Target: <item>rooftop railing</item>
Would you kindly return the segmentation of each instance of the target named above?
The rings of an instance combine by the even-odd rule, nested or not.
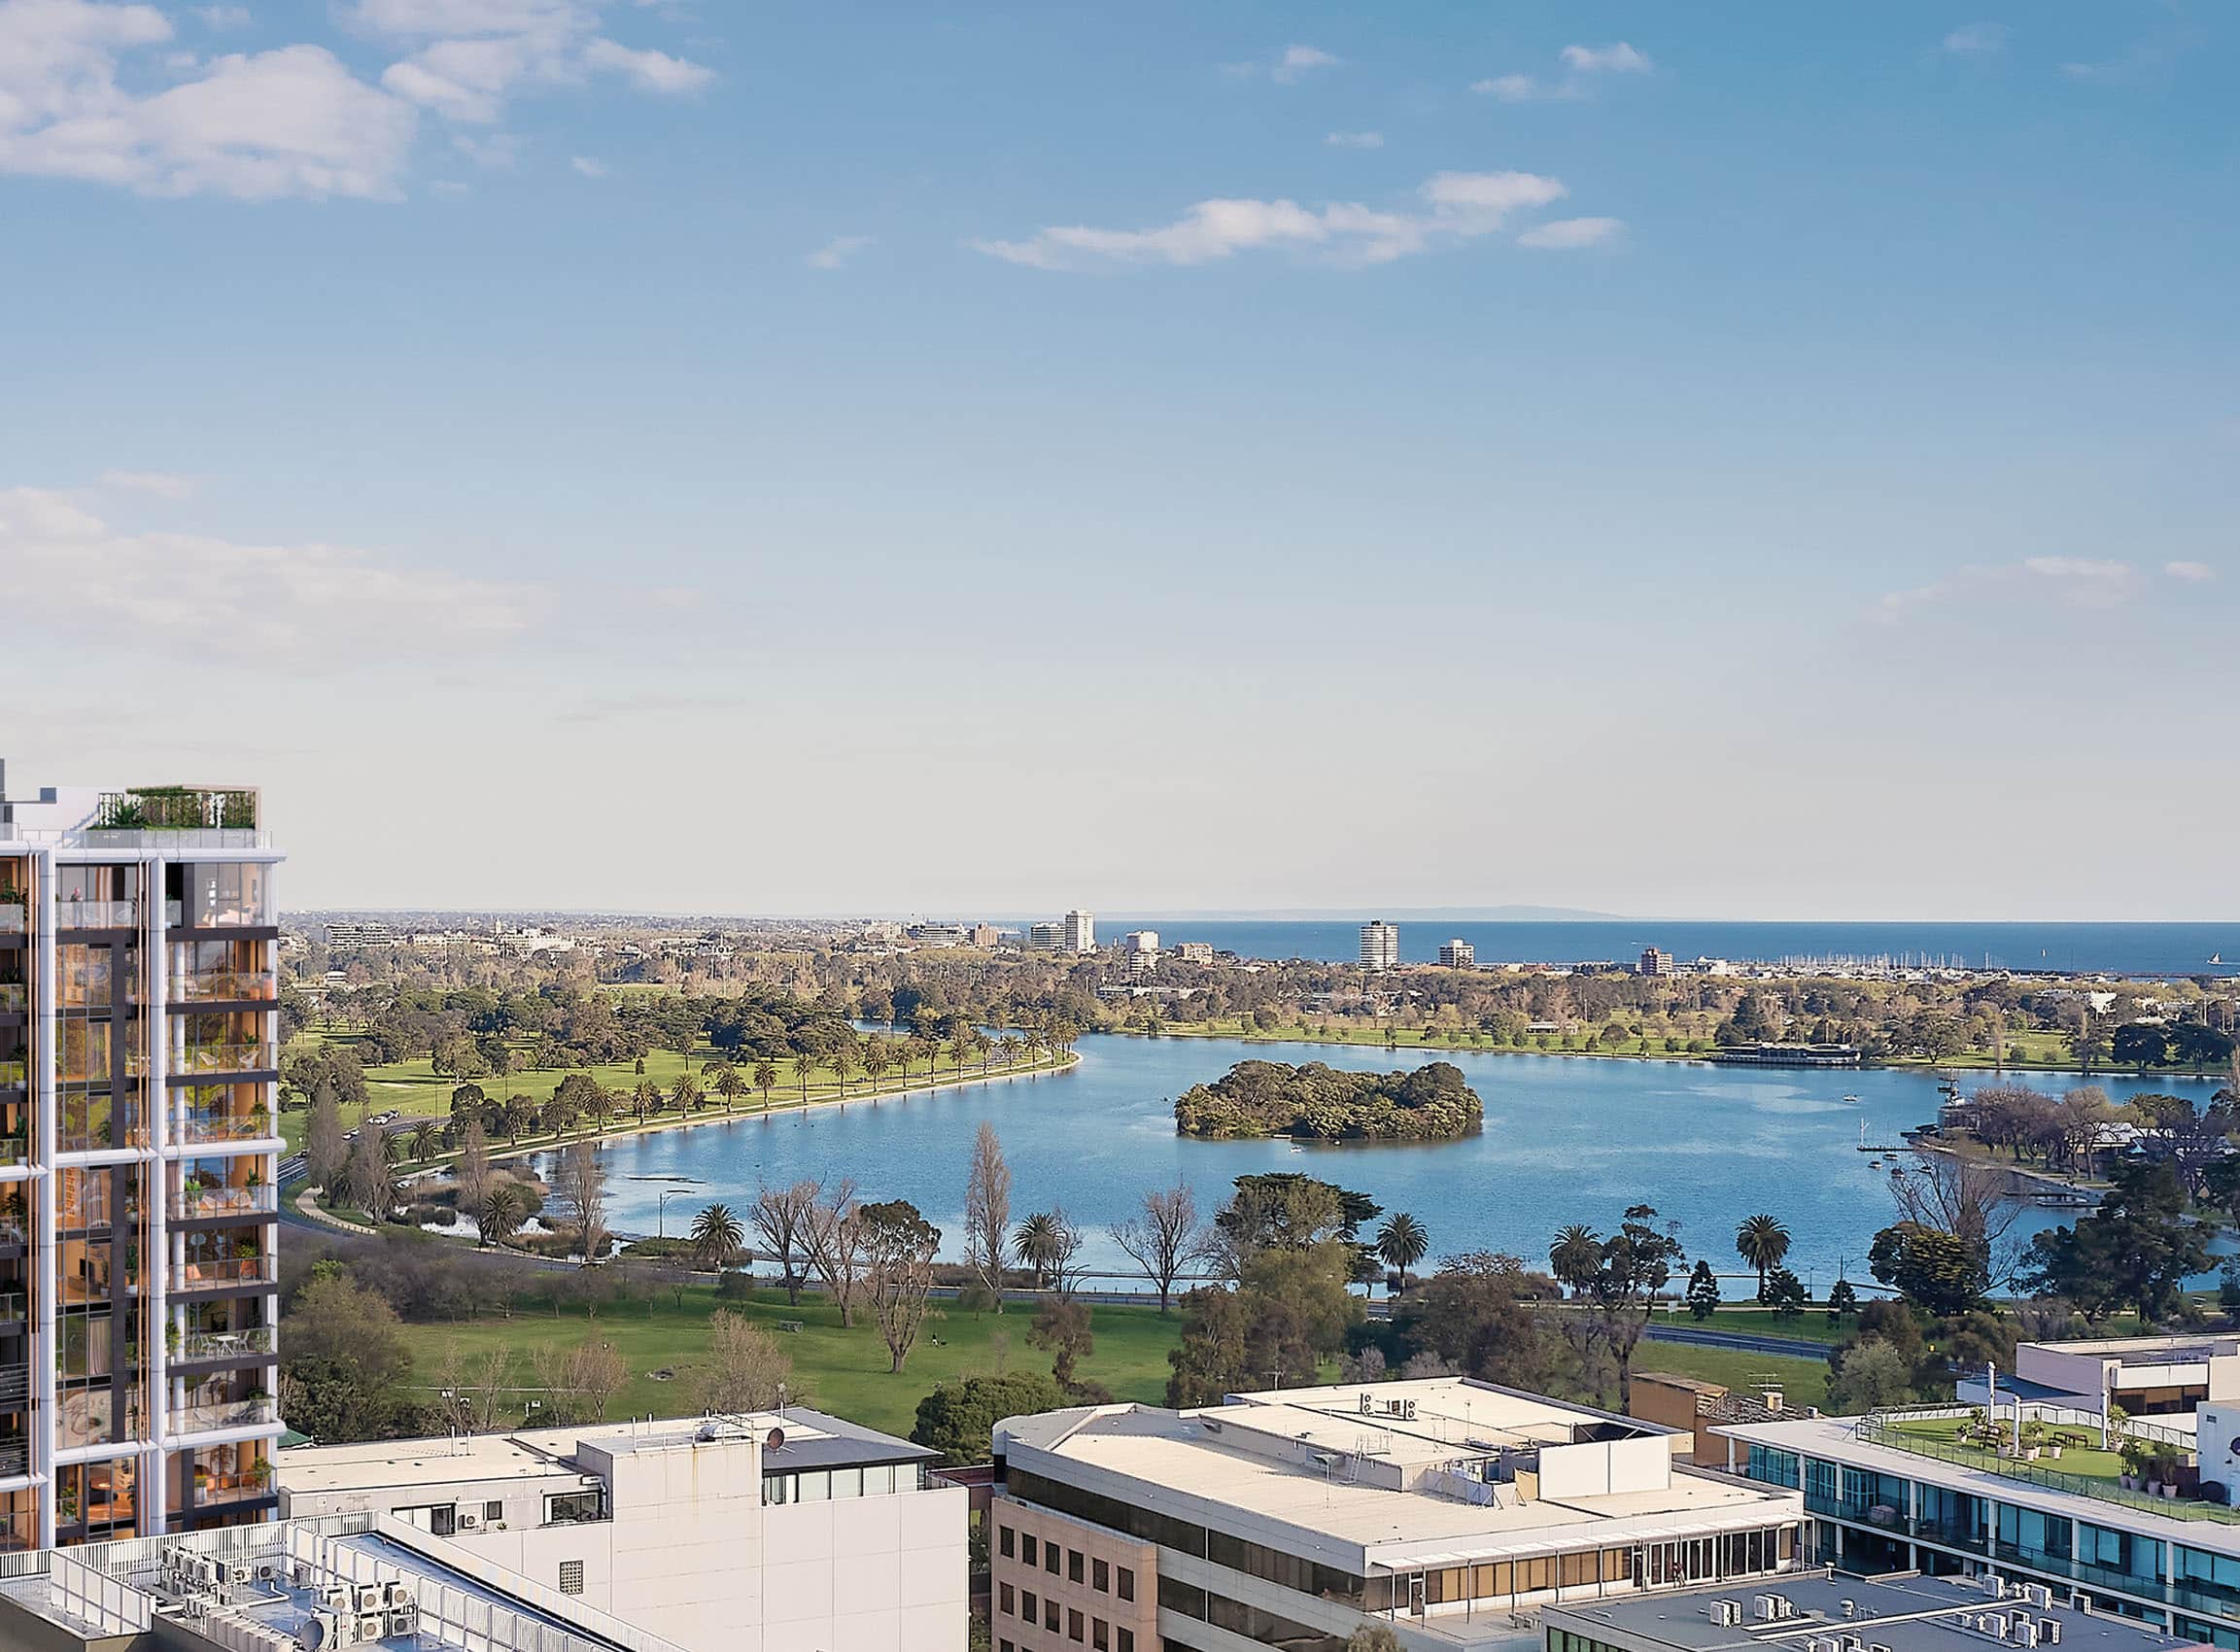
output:
[[[1852,1428],[1857,1439],[2049,1490],[2156,1513],[2178,1521],[2240,1525],[2240,1510],[2200,1500],[2164,1497],[2126,1488],[2112,1480],[2041,1467],[2035,1463],[1998,1456],[1981,1448],[1962,1447],[1887,1424],[1882,1413],[1860,1417]]]

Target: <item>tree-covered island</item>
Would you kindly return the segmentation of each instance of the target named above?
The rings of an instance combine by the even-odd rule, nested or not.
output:
[[[1321,1140],[1444,1141],[1476,1133],[1482,1121],[1482,1103],[1455,1065],[1434,1061],[1413,1072],[1371,1073],[1337,1070],[1318,1062],[1296,1066],[1248,1059],[1212,1084],[1195,1085],[1179,1097],[1174,1108],[1180,1132],[1205,1138],[1288,1136]]]

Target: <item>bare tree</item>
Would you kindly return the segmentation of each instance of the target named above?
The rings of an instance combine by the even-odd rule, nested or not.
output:
[[[603,1420],[608,1402],[629,1381],[628,1363],[613,1343],[596,1338],[588,1338],[574,1350],[569,1361],[571,1385],[591,1409],[594,1420]]]
[[[2005,1240],[2022,1213],[2022,1206],[2007,1193],[2007,1175],[1994,1166],[1948,1152],[1917,1148],[1914,1166],[1909,1174],[1891,1179],[1892,1193],[1902,1219],[1949,1233],[1975,1248],[1984,1259],[1991,1283],[2003,1283],[2012,1273],[2017,1257]]]
[[[897,1200],[861,1207],[855,1219],[862,1231],[866,1280],[875,1317],[891,1355],[890,1370],[899,1373],[927,1315],[933,1282],[933,1261],[942,1236],[910,1202]]]
[[[1200,1222],[1192,1192],[1187,1185],[1179,1183],[1172,1189],[1148,1191],[1142,1196],[1142,1217],[1120,1222],[1113,1231],[1114,1241],[1141,1266],[1158,1289],[1160,1314],[1167,1314],[1174,1284],[1193,1264],[1209,1260],[1214,1251],[1210,1232]]]
[[[1004,1256],[1008,1246],[1011,1178],[993,1124],[983,1119],[978,1129],[966,1193],[965,1218],[966,1260],[993,1299],[993,1311],[1000,1316],[1003,1305]]]
[[[819,1185],[813,1181],[803,1181],[783,1189],[761,1189],[749,1214],[765,1254],[780,1265],[790,1305],[798,1306],[801,1280],[794,1261],[803,1250],[806,1223],[819,1197]]]
[[[725,1414],[775,1409],[786,1402],[792,1368],[790,1359],[779,1347],[775,1337],[741,1315],[720,1309],[710,1317],[708,1363],[700,1383],[700,1401],[705,1410]]]
[[[351,1151],[344,1178],[351,1202],[376,1223],[386,1221],[394,1205],[395,1180],[385,1133],[369,1123],[362,1123]]]
[[[478,1120],[469,1120],[465,1127],[454,1174],[458,1189],[457,1209],[470,1220],[478,1213],[488,1195],[493,1177],[486,1133]]]
[[[605,1248],[606,1232],[605,1220],[606,1173],[594,1144],[586,1139],[569,1144],[561,1153],[555,1174],[554,1190],[555,1215],[577,1229],[586,1264],[601,1260]]]
[[[472,1427],[485,1432],[495,1427],[499,1401],[511,1371],[512,1350],[510,1344],[500,1341],[484,1352],[475,1369],[469,1388],[463,1390],[464,1394],[479,1394],[479,1401],[472,1406]]]
[[[813,1198],[803,1218],[800,1236],[809,1261],[839,1307],[843,1328],[852,1327],[854,1309],[861,1286],[863,1235],[852,1179],[844,1179],[829,1193]]]

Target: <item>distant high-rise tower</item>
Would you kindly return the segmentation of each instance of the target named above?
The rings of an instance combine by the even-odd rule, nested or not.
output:
[[[1647,977],[1664,977],[1673,975],[1676,971],[1673,957],[1654,946],[1644,948],[1640,956],[1638,974]]]
[[[1396,968],[1399,962],[1399,931],[1396,925],[1381,920],[1375,920],[1361,926],[1361,963],[1363,970],[1381,972]]]
[[[1077,954],[1094,953],[1096,948],[1094,914],[1088,911],[1075,910],[1066,913],[1064,919],[1064,949]]]
[[[1443,967],[1454,969],[1471,969],[1475,967],[1474,946],[1470,942],[1457,938],[1442,945],[1438,952],[1438,962]]]
[[[172,785],[109,793],[62,787],[10,804],[0,785],[0,1546],[20,1547],[165,1533],[269,1520],[275,1503],[266,1452],[282,1429],[275,1408],[277,1113],[275,853],[260,828],[256,791]]]

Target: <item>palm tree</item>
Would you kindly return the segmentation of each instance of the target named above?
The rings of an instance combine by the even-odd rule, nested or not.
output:
[[[1602,1244],[1594,1229],[1574,1222],[1557,1230],[1549,1255],[1551,1269],[1559,1280],[1574,1287],[1580,1286],[1599,1270],[1602,1259]]]
[[[481,1241],[484,1246],[500,1246],[517,1231],[528,1218],[528,1201],[524,1191],[515,1182],[497,1182],[489,1190],[475,1216]]]
[[[987,1073],[991,1054],[994,1048],[994,1042],[983,1032],[976,1029],[971,1036],[971,1047],[978,1059],[983,1076]]]
[[[841,1098],[844,1101],[847,1095],[847,1085],[850,1078],[860,1065],[860,1057],[854,1046],[846,1045],[834,1051],[831,1064],[839,1082]]]
[[[1743,1260],[1756,1269],[1759,1280],[1758,1300],[1765,1300],[1769,1272],[1782,1262],[1790,1247],[1790,1235],[1784,1224],[1771,1214],[1757,1214],[1744,1219],[1738,1227],[1735,1248]]]
[[[770,1097],[778,1077],[776,1066],[766,1058],[757,1061],[752,1072],[752,1080],[755,1086],[761,1091],[763,1099],[763,1111],[767,1114],[770,1107]]]
[[[814,1052],[805,1050],[795,1056],[796,1077],[799,1086],[802,1104],[806,1107],[809,1096],[810,1080],[815,1064]]]
[[[595,1084],[587,1100],[587,1110],[596,1133],[603,1133],[616,1109],[618,1098],[617,1093]]]
[[[925,1064],[928,1083],[932,1081],[934,1070],[940,1048],[939,1043],[921,1030],[913,1030],[907,1041],[910,1053]]]
[[[1016,1067],[1024,1049],[1024,1041],[1016,1035],[1007,1033],[998,1041],[998,1050],[1003,1063],[1007,1069]]]
[[[1063,1239],[1056,1215],[1051,1211],[1031,1215],[1021,1223],[1014,1237],[1014,1249],[1018,1260],[1033,1271],[1037,1288],[1041,1288],[1046,1281],[1049,1270],[1056,1266],[1061,1257]]]
[[[960,1075],[965,1064],[971,1055],[975,1034],[969,1029],[960,1028],[948,1042],[948,1050],[953,1069]]]
[[[679,1115],[688,1115],[698,1108],[703,1098],[703,1092],[697,1081],[689,1074],[680,1074],[672,1086],[671,1099]]]
[[[748,1087],[735,1067],[727,1063],[722,1066],[715,1079],[715,1089],[723,1098],[726,1114],[731,1112],[738,1097]]]
[[[889,1042],[881,1038],[873,1038],[866,1042],[861,1054],[861,1063],[871,1082],[872,1088],[876,1092],[884,1074],[892,1065]]]
[[[412,1156],[416,1161],[424,1163],[431,1159],[435,1150],[440,1128],[438,1121],[431,1118],[424,1120],[415,1127],[411,1136]]]
[[[1378,1230],[1376,1244],[1377,1255],[1398,1274],[1398,1291],[1404,1294],[1408,1270],[1423,1259],[1430,1248],[1430,1235],[1424,1224],[1409,1213],[1399,1212],[1389,1217]]]
[[[745,1236],[744,1226],[730,1206],[719,1202],[709,1204],[696,1216],[688,1236],[691,1252],[697,1264],[719,1274],[743,1245]]]
[[[642,1125],[649,1111],[658,1110],[662,1101],[662,1091],[650,1079],[641,1079],[633,1091],[632,1096],[638,1122]]]

